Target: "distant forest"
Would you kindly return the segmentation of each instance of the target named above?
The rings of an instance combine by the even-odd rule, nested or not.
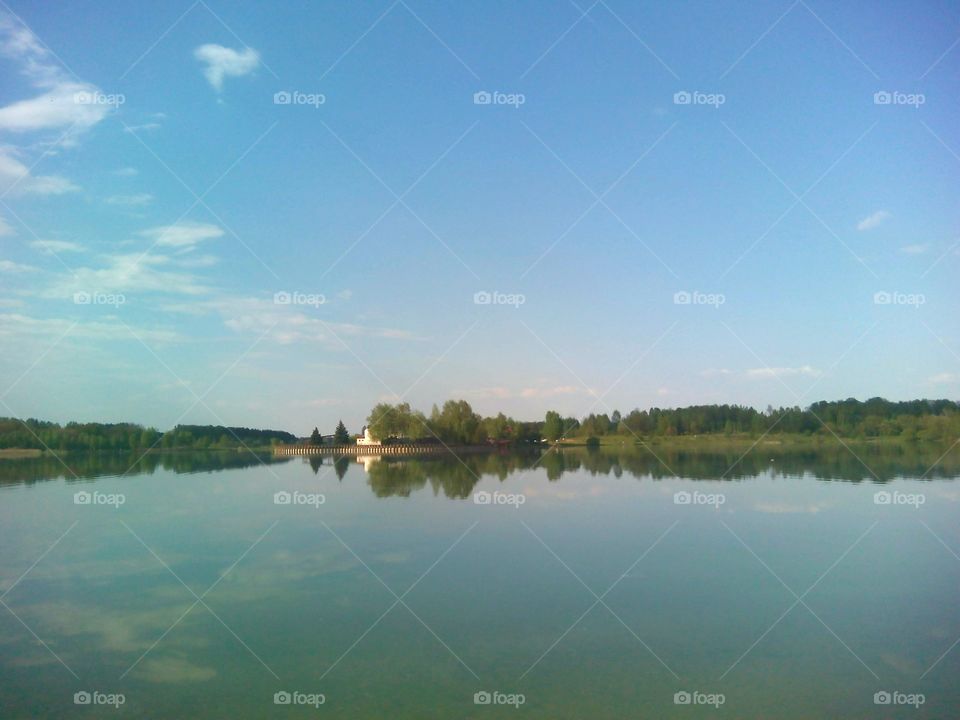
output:
[[[161,449],[231,449],[239,447],[262,448],[272,444],[296,442],[296,436],[285,431],[251,429],[239,427],[189,425],[178,425],[172,430],[162,433],[152,428],[130,423],[69,423],[65,425],[33,419],[0,418],[0,448],[23,448],[59,451],[125,451],[155,447]]]
[[[448,400],[442,407],[434,406],[430,415],[412,409],[406,402],[394,405],[382,403],[373,408],[367,422],[373,436],[381,440],[412,440],[464,444],[500,443],[517,445],[618,436],[625,438],[674,437],[700,435],[757,437],[765,433],[850,438],[900,438],[911,441],[948,441],[960,438],[960,403],[948,400],[921,400],[898,402],[877,398],[866,400],[820,401],[808,407],[768,408],[764,411],[737,405],[708,405],[671,409],[634,410],[628,413],[592,414],[578,420],[549,410],[542,421],[517,421],[501,413],[494,416],[482,417],[465,401]],[[33,419],[0,418],[0,449],[17,448],[62,451],[126,451],[140,449],[232,449],[240,447],[259,448],[299,442],[297,436],[285,431],[218,426],[180,425],[166,432],[130,423],[68,423],[64,425]],[[354,442],[341,423],[336,434],[340,443]]]
[[[520,422],[501,414],[485,417],[478,415],[466,401],[448,401],[441,407],[434,406],[429,416],[413,409],[406,403],[394,405],[382,403],[372,409],[367,424],[376,439],[405,438],[416,440],[438,439],[446,443],[461,444],[500,442],[521,444],[568,439],[587,439],[613,435],[645,437],[666,437],[700,435],[757,436],[765,433],[836,436],[847,438],[899,437],[908,440],[943,441],[960,437],[960,404],[949,400],[922,400],[895,402],[874,398],[864,402],[853,399],[817,402],[808,407],[768,408],[764,411],[737,405],[706,405],[672,409],[634,410],[623,416],[618,410],[608,414],[591,414],[581,419],[566,417],[549,410],[542,422]]]

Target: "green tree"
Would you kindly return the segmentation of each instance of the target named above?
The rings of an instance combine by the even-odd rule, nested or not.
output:
[[[334,445],[345,445],[350,443],[350,436],[341,418],[336,427],[334,434]]]
[[[315,427],[312,432],[310,437],[309,444],[313,446],[317,446],[322,445],[322,440],[321,436],[317,427]]]
[[[564,423],[559,413],[552,411],[547,411],[543,429],[543,435],[549,441],[554,442],[562,436],[564,429]]]
[[[475,413],[469,403],[463,400],[447,400],[440,411],[434,406],[429,423],[431,431],[444,442],[460,444],[467,444],[481,442],[485,439],[480,416]]]

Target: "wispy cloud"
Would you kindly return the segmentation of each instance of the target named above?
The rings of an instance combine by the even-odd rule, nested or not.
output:
[[[770,378],[799,376],[818,377],[823,373],[821,371],[809,365],[805,365],[798,367],[768,367],[748,369],[746,372],[747,378]]]
[[[129,206],[143,206],[151,203],[154,199],[152,195],[148,193],[140,193],[131,195],[115,195],[107,197],[105,202],[110,205]]]
[[[239,52],[233,49],[216,44],[205,44],[196,48],[194,52],[195,58],[206,65],[204,72],[205,77],[214,89],[221,92],[225,77],[241,77],[254,71],[260,65],[259,54],[254,49],[247,47]]]
[[[885,210],[879,210],[860,220],[857,225],[857,231],[866,231],[878,227],[888,219],[892,217],[891,213]]]
[[[927,379],[929,383],[940,385],[957,383],[960,379],[960,375],[950,372],[941,372],[943,373],[936,374]]]
[[[925,243],[920,244],[912,244],[901,247],[900,251],[906,254],[917,255],[926,253],[929,249],[929,244]]]
[[[269,332],[272,340],[279,344],[325,342],[338,349],[344,348],[338,338],[346,339],[362,337],[392,340],[408,340],[414,338],[410,332],[398,328],[376,327],[321,319],[315,311],[305,310],[301,306],[277,304],[272,299],[221,295],[202,300],[164,305],[163,311],[195,315],[218,314],[226,327],[237,333],[258,335]]]
[[[709,368],[700,372],[700,376],[707,377],[727,376],[733,374],[732,370],[725,368]]]
[[[28,167],[15,157],[11,148],[0,148],[0,192],[43,195],[57,195],[80,190],[78,186],[68,179],[58,175],[33,175]]]
[[[515,393],[508,388],[500,386],[494,387],[486,387],[461,390],[455,390],[452,394],[457,397],[462,397],[469,400],[508,399],[515,397]]]
[[[30,243],[32,247],[46,254],[51,254],[63,252],[80,252],[84,249],[78,244],[73,242],[57,240],[37,240]]]
[[[68,298],[77,292],[121,293],[132,296],[155,295],[175,296],[182,295],[194,297],[212,293],[215,289],[201,277],[178,263],[176,259],[161,254],[132,252],[132,253],[101,256],[103,263],[100,267],[77,267],[68,275],[60,276],[44,290],[43,295],[52,298]]]
[[[0,337],[47,336],[58,337],[69,333],[71,338],[83,338],[107,340],[131,340],[130,327],[123,323],[107,320],[89,322],[83,321],[77,322],[61,318],[37,318],[17,313],[0,314]],[[137,335],[147,342],[173,342],[181,339],[179,334],[171,330],[141,328],[136,330]]]
[[[37,268],[7,260],[0,260],[0,272],[14,273],[31,272],[36,270]]]
[[[162,127],[160,123],[152,122],[138,124],[124,126],[124,132],[133,133],[146,131],[147,132],[156,130]]]
[[[0,129],[17,132],[58,129],[68,129],[69,136],[61,141],[67,143],[78,134],[97,124],[115,107],[106,103],[84,101],[103,95],[95,85],[77,80],[64,71],[56,59],[29,30],[11,15],[4,13],[0,15],[0,55],[18,65],[22,75],[41,93],[33,97],[17,101],[0,108]]]
[[[585,389],[577,386],[567,385],[562,386],[544,387],[536,387],[524,388],[520,393],[520,397],[525,398],[538,398],[542,399],[551,398],[564,395],[572,395],[584,393]]]
[[[157,246],[176,247],[192,247],[204,241],[221,237],[224,233],[221,228],[213,224],[184,221],[173,225],[161,226],[142,231],[140,235],[153,239]]]

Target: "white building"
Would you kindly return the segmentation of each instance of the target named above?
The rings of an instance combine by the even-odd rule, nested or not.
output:
[[[357,446],[380,446],[381,442],[379,440],[375,440],[370,433],[369,428],[365,426],[363,429],[363,436],[357,439]]]

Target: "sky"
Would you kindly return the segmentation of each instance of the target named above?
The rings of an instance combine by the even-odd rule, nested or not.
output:
[[[421,0],[337,3],[111,2],[34,3],[4,0],[0,16],[0,414],[60,421],[135,421],[166,430],[179,422],[330,431],[340,417],[357,432],[375,402],[404,400],[423,410],[451,398],[465,398],[479,411],[535,420],[552,408],[566,415],[707,403],[804,406],[818,399],[960,397],[960,204],[960,7],[950,2],[641,2],[570,0],[444,3]]]

